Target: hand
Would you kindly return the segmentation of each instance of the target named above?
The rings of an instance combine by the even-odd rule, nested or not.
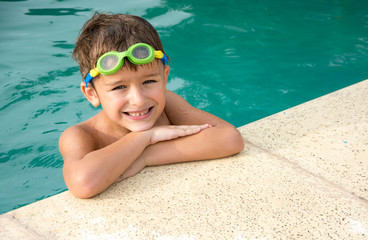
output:
[[[213,126],[206,124],[204,125],[185,125],[179,126],[171,125],[161,126],[155,127],[150,130],[152,134],[151,139],[151,145],[161,141],[165,141],[198,133],[203,130]],[[127,178],[131,177],[135,175],[145,168],[147,164],[140,155],[119,178],[114,181],[119,182]]]
[[[155,127],[150,130],[148,130],[152,132],[151,139],[151,144],[154,144],[160,141],[172,140],[173,139],[190,135],[196,134],[205,129],[212,127],[211,125],[207,124],[203,125],[186,125],[178,126],[174,125],[162,126]]]

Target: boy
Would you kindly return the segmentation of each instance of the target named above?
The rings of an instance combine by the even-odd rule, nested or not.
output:
[[[230,124],[208,113],[193,107],[182,98],[174,93],[166,90],[166,86],[170,68],[158,34],[154,28],[145,20],[136,16],[121,14],[96,14],[83,26],[72,55],[79,64],[82,77],[81,90],[90,103],[96,107],[102,104],[102,110],[96,115],[82,123],[70,127],[63,132],[59,141],[59,148],[64,160],[63,174],[66,185],[73,195],[80,198],[89,198],[102,192],[112,184],[134,175],[147,166],[159,165],[180,162],[220,158],[238,153],[243,149],[243,140],[237,129]]]

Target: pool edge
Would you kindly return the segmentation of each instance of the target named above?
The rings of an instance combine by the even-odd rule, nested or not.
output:
[[[368,149],[364,144],[368,134],[360,131],[368,129],[368,79],[238,128],[241,132],[246,143],[246,148],[242,153],[226,159],[149,168],[138,176],[113,186],[106,192],[92,199],[84,200],[74,198],[68,191],[6,213],[0,216],[1,225],[6,227],[6,231],[1,230],[0,235],[1,239],[47,239],[114,238],[133,239],[183,237],[201,239],[208,235],[218,238],[240,236],[240,238],[286,238],[299,235],[298,239],[328,239],[327,235],[364,239],[368,234],[368,193],[364,186],[367,182],[367,177],[359,175],[359,169],[368,169],[368,163],[364,162]],[[198,204],[197,199],[191,198],[201,192],[210,198],[202,198],[204,205],[217,203],[216,195],[219,200],[227,200],[223,211],[212,206],[217,211],[199,206],[195,209],[209,217],[202,229],[184,230],[192,224],[183,219],[188,219],[194,222],[201,218],[196,214],[183,211],[183,207],[191,209],[190,204]],[[166,223],[167,233],[155,224],[149,225],[156,221],[148,216],[147,222],[119,214],[133,213],[140,217],[140,211],[146,211],[148,215],[155,210],[165,212],[165,217],[176,217],[177,225],[183,225],[179,230],[170,222]],[[153,204],[152,196],[168,201],[171,208],[178,207],[170,210],[137,202],[139,197]],[[240,220],[255,214],[259,204],[264,204],[264,216],[255,217],[254,222],[249,221],[241,226],[235,227]],[[240,196],[234,194],[234,203],[226,194],[232,186],[236,186]],[[223,227],[211,228],[213,226],[224,226],[230,222],[237,231],[235,235]],[[289,224],[278,226],[271,218],[284,219],[288,220]],[[332,218],[318,218],[318,202],[321,207],[320,212]],[[187,197],[185,205],[180,199],[171,198],[176,195]],[[302,215],[307,219],[316,219],[316,223],[311,222],[303,223]],[[278,181],[285,184],[281,190],[274,184]],[[320,233],[320,237],[306,230],[311,228]],[[147,177],[152,179],[152,187],[147,187]],[[266,175],[280,177],[272,182]],[[249,198],[248,191],[260,199]],[[293,221],[302,222],[304,226],[296,226]],[[304,205],[312,208],[311,213],[306,209],[302,210]],[[275,195],[284,197],[285,205]],[[252,182],[259,183],[257,188],[253,188]],[[222,181],[217,180],[222,173],[224,177]],[[170,197],[156,195],[163,192]],[[232,212],[234,216],[228,216],[225,212]],[[118,222],[119,217],[129,219]],[[245,198],[243,205],[237,201]],[[166,183],[164,179],[171,179],[171,183]],[[129,206],[127,211],[121,204]],[[109,214],[114,221],[106,218]],[[254,206],[253,211],[246,206]],[[331,209],[336,207],[335,214]],[[53,222],[49,221],[54,218],[58,218]],[[115,206],[121,206],[118,211]],[[178,217],[175,212],[182,214]],[[305,195],[307,199],[300,199]]]

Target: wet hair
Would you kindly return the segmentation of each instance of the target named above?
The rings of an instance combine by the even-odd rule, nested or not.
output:
[[[79,65],[81,74],[83,79],[86,77],[91,69],[95,68],[98,58],[108,51],[125,51],[131,46],[137,43],[145,43],[151,45],[156,50],[160,50],[164,52],[160,38],[156,30],[149,22],[142,18],[137,16],[124,14],[102,13],[97,12],[84,24],[78,37],[72,55]],[[137,71],[137,66],[125,58],[123,67],[125,67],[133,71]]]

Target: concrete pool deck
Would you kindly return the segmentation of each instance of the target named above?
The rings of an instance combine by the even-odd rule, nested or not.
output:
[[[114,185],[105,192],[91,199],[83,200],[73,197],[68,191],[4,214],[0,215],[0,239],[168,239],[326,239],[368,239],[368,80],[359,83],[239,128],[245,141],[245,148],[243,152],[235,156],[223,159],[146,168],[136,176]]]

